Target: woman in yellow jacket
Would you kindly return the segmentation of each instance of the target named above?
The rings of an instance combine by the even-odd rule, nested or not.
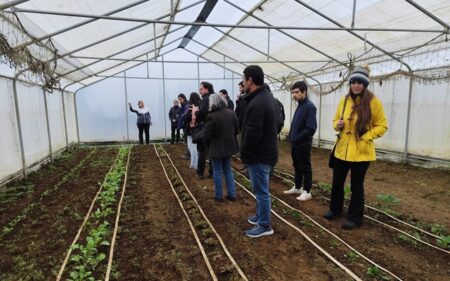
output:
[[[339,132],[334,154],[336,158],[333,168],[333,179],[330,206],[330,210],[323,215],[326,219],[331,220],[341,215],[343,210],[345,180],[350,169],[351,171],[351,197],[346,221],[341,227],[345,229],[353,229],[360,226],[363,220],[364,206],[364,179],[369,166],[370,162],[376,160],[375,148],[373,140],[382,136],[387,130],[387,122],[381,101],[367,88],[369,84],[369,71],[368,67],[356,67],[349,77],[350,87],[349,93],[341,99],[333,121],[333,128]]]

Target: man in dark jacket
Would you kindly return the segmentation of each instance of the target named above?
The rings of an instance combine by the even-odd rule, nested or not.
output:
[[[179,120],[181,113],[181,107],[179,106],[179,102],[177,99],[173,100],[173,106],[170,108],[169,113],[169,119],[171,123],[171,144],[174,144],[174,142],[179,143],[180,137],[180,131]]]
[[[289,194],[300,194],[296,199],[300,201],[306,201],[311,199],[312,176],[311,159],[311,151],[313,136],[317,128],[316,113],[316,106],[308,99],[307,92],[307,87],[306,83],[302,81],[298,81],[293,84],[291,88],[292,97],[298,102],[298,106],[294,114],[289,133],[289,140],[291,143],[291,155],[295,171],[295,186],[283,193]]]
[[[278,159],[277,135],[275,124],[276,120],[273,96],[271,94],[264,85],[264,74],[262,68],[256,65],[251,65],[244,69],[243,83],[245,92],[249,95],[244,96],[244,100],[247,104],[242,125],[242,135],[240,151],[242,160],[247,166],[250,176],[253,192],[255,194],[257,202],[256,215],[248,217],[248,222],[256,226],[244,232],[248,236],[254,238],[273,234],[274,232],[271,226],[270,218],[271,210],[271,202],[269,188],[269,175],[271,167],[275,165]]]
[[[232,100],[230,98],[226,89],[221,89],[219,92],[220,95],[224,97],[227,101],[227,108],[233,111],[234,111],[234,104]]]
[[[196,113],[196,122],[197,124],[206,122],[207,117],[209,109],[209,96],[214,93],[213,85],[211,83],[202,81],[200,84],[199,91],[202,97],[202,101],[198,111]],[[202,141],[197,143],[198,157],[198,163],[197,167],[196,176],[199,179],[204,179],[204,174],[206,162],[206,158],[209,157],[208,148],[206,144]],[[213,172],[212,171],[211,161],[209,164],[209,177],[212,177]]]

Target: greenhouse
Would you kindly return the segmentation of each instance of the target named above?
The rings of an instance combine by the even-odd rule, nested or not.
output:
[[[0,155],[0,280],[430,280],[449,280],[450,274],[450,2],[442,0],[317,0],[137,0],[133,1],[1,0],[0,63]],[[279,130],[273,125],[282,118]],[[234,141],[225,142],[225,133]]]

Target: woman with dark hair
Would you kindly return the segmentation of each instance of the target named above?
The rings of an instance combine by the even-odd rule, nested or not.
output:
[[[196,117],[195,112],[198,111],[199,106],[201,103],[201,98],[195,91],[190,94],[188,110],[184,116],[184,121],[186,125],[187,144],[190,155],[190,165],[189,167],[195,170],[197,169],[198,161],[198,156],[197,145],[192,142],[191,128],[195,127],[196,123]]]
[[[223,201],[222,188],[222,174],[225,177],[227,192],[226,198],[231,201],[236,201],[236,194],[233,174],[231,168],[231,156],[238,152],[237,141],[236,136],[238,132],[238,121],[235,112],[227,109],[228,103],[226,99],[220,95],[211,95],[209,98],[209,112],[204,130],[204,140],[209,148],[209,155],[212,161],[213,173],[213,177],[215,189],[215,200],[219,202]]]
[[[363,221],[364,207],[364,179],[369,166],[370,162],[376,160],[375,148],[373,140],[382,136],[387,130],[387,122],[381,101],[368,89],[369,81],[369,72],[368,65],[364,67],[356,67],[349,77],[350,87],[348,94],[341,99],[333,121],[333,127],[338,133],[338,137],[334,151],[335,160],[333,168],[333,175],[330,208],[328,212],[323,215],[326,219],[331,220],[341,215],[343,211],[344,193],[344,185],[348,172],[351,171],[351,197],[347,217],[342,227],[348,230],[360,227]]]
[[[219,94],[223,96],[227,101],[227,108],[234,111],[234,104],[232,100],[230,98],[227,91],[228,90],[222,89],[219,92]]]
[[[190,155],[187,145],[187,137],[185,120],[184,118],[189,106],[186,96],[182,93],[181,92],[178,96],[178,102],[179,100],[181,110],[180,111],[180,115],[178,119],[178,127],[183,130],[183,140],[186,146],[186,151],[184,157],[188,160]]]

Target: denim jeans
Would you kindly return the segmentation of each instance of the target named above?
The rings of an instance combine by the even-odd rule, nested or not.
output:
[[[227,157],[223,158],[211,158],[212,162],[213,170],[213,177],[215,189],[215,198],[222,198],[223,194],[222,193],[222,174],[224,174],[226,183],[227,191],[227,196],[232,198],[236,197],[234,178],[231,168],[231,157]]]
[[[258,224],[262,226],[270,226],[271,222],[270,220],[271,210],[271,201],[269,189],[269,176],[271,168],[271,165],[263,164],[248,164],[247,166],[251,181],[252,187],[253,192],[256,197],[257,204],[256,209],[256,214],[258,218]]]
[[[198,157],[197,144],[192,143],[192,136],[187,136],[187,145],[190,153],[190,157],[191,161],[190,164],[190,168],[197,170]]]

